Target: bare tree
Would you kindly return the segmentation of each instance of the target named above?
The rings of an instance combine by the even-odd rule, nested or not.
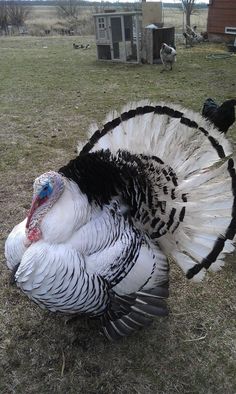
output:
[[[76,0],[68,0],[64,1],[62,0],[57,2],[57,8],[59,17],[66,19],[70,22],[74,22],[74,23],[78,21],[79,14],[79,10],[78,5]]]
[[[0,34],[2,30],[3,31],[4,31],[6,35],[8,32],[8,27],[9,23],[8,18],[7,6],[7,2],[5,1],[0,1]]]
[[[28,16],[30,11],[29,8],[21,4],[20,1],[17,1],[13,0],[11,1],[7,1],[8,16],[9,24],[18,28],[24,25],[26,20]]]
[[[182,3],[183,7],[186,17],[186,25],[191,26],[190,23],[191,16],[193,12],[195,4],[195,0],[182,0]]]
[[[2,1],[0,0],[0,30],[4,31],[6,35],[7,34],[9,33],[9,27],[10,25],[18,28],[24,25],[26,19],[29,14],[29,8],[25,6],[19,1],[11,0],[13,1]]]

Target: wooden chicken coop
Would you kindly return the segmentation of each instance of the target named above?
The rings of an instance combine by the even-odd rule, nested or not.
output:
[[[146,62],[150,64],[154,64],[161,63],[160,55],[160,51],[162,43],[165,43],[173,47],[175,44],[175,27],[158,27],[154,25],[150,25],[150,27],[148,26],[143,29],[142,38],[142,59]]]
[[[226,42],[235,41],[236,35],[236,0],[209,0],[208,16],[207,27],[208,36],[210,41],[224,41]]]
[[[141,11],[135,11],[131,12],[111,12],[95,14],[94,17],[96,37],[97,55],[97,60],[112,60],[114,61],[140,63],[141,59]]]
[[[175,31],[174,27],[163,27],[162,21],[163,17],[162,2],[158,1],[154,2],[142,2],[142,11],[119,12],[117,11],[94,14],[94,19],[96,36],[97,56],[97,60],[105,60],[135,63],[139,63],[143,62],[152,64],[160,62],[160,49],[163,42],[169,45],[174,45],[175,37]]]

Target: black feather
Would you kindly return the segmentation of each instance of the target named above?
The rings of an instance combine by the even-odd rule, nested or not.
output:
[[[94,153],[84,154],[79,156],[72,160],[65,166],[60,168],[59,172],[69,179],[73,180],[79,187],[82,192],[87,195],[89,202],[94,201],[100,205],[109,203],[112,197],[119,195],[123,198],[133,211],[137,212],[136,202],[134,195],[135,185],[138,186],[140,194],[145,193],[151,186],[150,181],[147,176],[149,169],[149,163],[145,160],[145,156],[131,154],[126,151],[121,151],[118,155],[114,156],[108,151],[99,151]]]
[[[202,111],[203,116],[214,124],[216,128],[218,128],[220,132],[226,133],[230,127],[235,121],[235,111],[234,106],[236,105],[236,101],[235,99],[227,100],[220,105],[216,105],[218,104],[213,100],[214,99],[208,98],[204,103]]]

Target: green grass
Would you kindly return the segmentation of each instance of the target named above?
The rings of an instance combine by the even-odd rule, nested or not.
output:
[[[99,334],[97,324],[83,319],[66,325],[65,318],[43,311],[29,301],[16,289],[8,285],[8,273],[3,253],[4,242],[11,228],[25,217],[31,201],[32,182],[37,175],[50,169],[57,169],[75,155],[76,142],[85,140],[87,127],[94,122],[101,122],[109,110],[121,108],[125,102],[147,98],[151,100],[172,102],[200,111],[204,100],[210,96],[220,102],[235,96],[235,77],[236,55],[226,59],[207,59],[208,54],[225,52],[224,45],[205,44],[189,49],[179,45],[177,61],[172,72],[160,73],[162,65],[131,65],[97,62],[94,40],[90,37],[12,37],[0,39],[0,117],[1,163],[0,171],[1,231],[0,342],[0,394],[14,393],[19,394],[57,393],[68,394],[172,394],[176,393],[207,394],[236,394],[236,366],[235,279],[236,269],[234,258],[229,259],[227,266],[222,272],[209,276],[202,284],[194,285],[188,282],[176,267],[172,267],[171,277],[170,314],[167,318],[157,319],[150,328],[117,343],[110,344]],[[90,51],[72,50],[73,41],[92,44]],[[234,124],[229,133],[229,138],[234,142],[236,129]]]

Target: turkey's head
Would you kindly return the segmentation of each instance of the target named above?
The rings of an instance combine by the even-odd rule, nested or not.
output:
[[[40,226],[42,220],[47,213],[57,201],[63,192],[65,188],[65,183],[63,177],[58,173],[53,171],[49,171],[36,178],[33,188],[33,198],[30,210],[27,217],[26,228],[26,233],[29,243],[35,242],[39,240],[42,236]]]

